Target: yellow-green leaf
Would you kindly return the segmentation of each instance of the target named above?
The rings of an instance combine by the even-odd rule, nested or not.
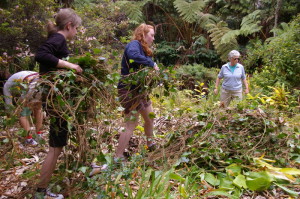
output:
[[[240,188],[247,188],[246,179],[244,175],[239,175],[233,180],[233,184],[239,187]]]
[[[227,173],[232,176],[236,176],[240,174],[241,172],[241,166],[236,164],[232,164],[227,167],[226,168]]]
[[[278,171],[282,172],[286,174],[293,175],[300,175],[300,170],[295,168],[283,168]]]
[[[205,180],[210,184],[214,186],[220,185],[219,184],[220,182],[217,178],[216,179],[214,175],[210,173],[206,173],[205,176]]]

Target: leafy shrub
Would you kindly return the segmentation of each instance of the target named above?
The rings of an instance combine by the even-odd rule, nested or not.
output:
[[[84,27],[77,33],[77,38],[74,42],[74,46],[80,54],[87,51],[91,52],[92,48],[98,48],[103,45],[115,43],[116,37],[124,36],[128,34],[128,24],[127,20],[118,7],[117,7],[112,3],[98,3],[96,4],[90,4],[78,5],[76,10],[82,18],[83,21],[82,24]],[[120,41],[119,45],[115,45],[115,47],[124,47]],[[114,47],[114,45],[111,46]]]
[[[180,63],[191,64],[197,63],[198,64],[202,64],[207,67],[213,67],[217,65],[220,65],[220,61],[219,57],[216,52],[216,51],[209,49],[208,49],[204,46],[206,42],[206,40],[203,36],[199,36],[191,46],[187,49],[186,49],[184,42],[171,42],[163,41],[157,44],[155,51],[155,55],[157,60],[164,65],[168,66],[173,65]]]
[[[276,68],[276,76],[283,76],[287,82],[291,83],[291,86],[295,86],[299,85],[300,73],[300,51],[299,53],[300,45],[300,14],[298,17],[286,26],[283,31],[277,32],[278,36],[271,39],[267,45],[264,58],[264,62],[268,65],[270,65]]]
[[[34,70],[35,64],[33,57],[37,49],[46,39],[46,31],[45,26],[48,20],[54,20],[52,16],[56,11],[56,4],[51,0],[32,1],[24,0],[10,2],[5,9],[0,9],[0,50],[1,60],[0,58],[1,71],[5,71],[9,69],[12,74],[21,70]],[[116,35],[120,37],[127,34],[127,20],[120,11],[118,7],[113,6],[112,2],[105,3],[74,5],[75,11],[80,15],[83,20],[82,24],[75,39],[71,41],[68,45],[71,52],[77,54],[83,54],[87,52],[96,53],[108,59],[108,64],[112,65],[120,62],[120,56],[119,49],[123,49],[123,45],[121,42],[117,43]]]
[[[263,62],[262,62],[264,54],[265,48],[261,40],[251,40],[248,46],[247,47],[247,53],[243,60],[243,64],[245,68],[245,70],[246,72],[252,74],[256,72],[254,71],[261,72],[263,65],[262,67]]]
[[[10,1],[6,9],[0,9],[0,56],[0,71],[9,71],[10,73],[14,73],[23,70],[33,70],[35,66],[33,58],[34,53],[39,46],[45,39],[44,32],[45,34],[45,25],[44,21],[49,18],[54,12],[49,8],[54,5],[53,1],[49,0],[41,0],[39,1],[35,0],[31,1],[27,0]]]
[[[282,24],[283,29],[279,29],[273,30],[278,36],[269,39],[269,41],[263,45],[258,42],[249,50],[247,58],[245,61],[248,68],[252,65],[260,65],[259,62],[262,61],[262,67],[261,72],[257,71],[255,75],[254,82],[260,87],[268,89],[267,86],[274,86],[274,84],[280,85],[283,83],[288,86],[295,87],[299,85],[300,71],[300,58],[299,54],[300,44],[300,38],[299,34],[300,30],[300,15],[298,15],[291,23],[287,24]]]
[[[163,42],[157,44],[155,51],[155,56],[157,60],[161,63],[166,66],[175,65],[176,63],[179,59],[181,57],[180,54],[179,50],[178,50],[181,44],[180,43],[170,42],[163,41]]]
[[[200,64],[195,64],[193,65],[184,65],[177,69],[177,78],[183,81],[183,85],[182,88],[194,89],[197,81],[203,83],[208,84],[216,79],[217,75],[217,70],[214,68],[207,68]]]
[[[38,48],[40,44],[45,38],[43,35],[44,31],[45,20],[49,18],[53,13],[49,7],[53,5],[53,1],[49,0],[32,0],[21,0],[17,1],[13,1],[8,9],[1,9],[0,12],[0,54],[6,52],[10,55],[20,53],[19,51],[20,47],[23,51],[33,52]]]
[[[195,63],[202,64],[206,67],[215,67],[222,64],[219,56],[215,50],[208,49],[206,46],[207,44],[207,40],[204,36],[200,35],[201,36],[197,36],[193,37],[194,41],[191,46],[190,49],[191,49],[188,55],[187,56],[190,64],[191,63]]]

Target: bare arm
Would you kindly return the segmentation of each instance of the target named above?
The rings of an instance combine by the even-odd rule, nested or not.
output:
[[[246,79],[247,78],[243,79],[243,82],[245,86],[245,94],[248,94],[249,92],[248,84]]]
[[[74,69],[77,71],[75,72],[81,73],[82,71],[82,69],[79,65],[75,64],[59,59],[59,61],[57,65],[57,68],[61,68]]]
[[[214,92],[217,96],[218,93],[218,89],[220,82],[221,79],[218,77],[217,76],[215,87]]]

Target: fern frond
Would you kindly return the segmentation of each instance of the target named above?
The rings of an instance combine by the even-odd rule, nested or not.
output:
[[[117,4],[118,5],[122,8],[128,17],[128,18],[134,22],[138,23],[143,21],[143,17],[142,8],[151,0],[144,0],[139,2],[131,1],[118,1]]]
[[[222,60],[225,61],[227,60],[227,56],[229,52],[237,47],[236,35],[240,34],[239,33],[239,30],[232,30],[228,27],[226,22],[222,21],[219,22],[215,24],[208,24],[207,26],[209,34],[210,32],[210,37],[215,48],[217,52],[221,57]]]
[[[240,33],[244,35],[245,36],[252,34],[261,30],[262,26],[257,25],[260,23],[260,15],[261,11],[259,10],[255,10],[255,11],[244,17],[242,21],[241,26]]]
[[[240,34],[240,30],[231,30],[229,31],[223,35],[221,41],[220,40],[221,44],[225,44],[230,42],[236,39],[239,34]]]
[[[284,22],[279,25],[281,26],[277,28],[273,28],[270,32],[272,32],[276,34],[276,35],[280,35],[285,33],[288,32],[288,31],[290,28],[289,24],[288,24]]]
[[[197,22],[202,28],[206,29],[207,25],[210,24],[216,24],[219,20],[220,22],[219,18],[213,15],[208,13],[199,12],[195,13],[197,14]]]
[[[207,3],[203,0],[198,0],[190,2],[190,3],[184,0],[175,0],[174,2],[174,6],[179,13],[182,18],[187,22],[192,23],[196,21],[197,19],[197,12],[201,11],[206,4]]]

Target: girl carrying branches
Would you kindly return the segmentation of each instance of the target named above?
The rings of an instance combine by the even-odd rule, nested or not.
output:
[[[47,27],[48,31],[48,39],[38,50],[35,57],[36,61],[40,63],[40,74],[42,75],[60,69],[74,69],[78,73],[82,73],[82,68],[78,65],[69,62],[62,59],[68,57],[69,51],[67,45],[66,40],[71,40],[77,34],[77,29],[81,23],[81,19],[72,9],[66,8],[59,11],[55,17],[55,24],[49,22]],[[47,113],[53,117],[50,122],[49,151],[42,166],[39,182],[37,186],[37,191],[34,198],[52,198],[59,199],[64,198],[62,194],[57,194],[51,193],[49,189],[47,189],[48,185],[56,165],[58,157],[61,153],[65,145],[67,145],[68,130],[67,123],[64,119],[50,107],[46,109]]]

